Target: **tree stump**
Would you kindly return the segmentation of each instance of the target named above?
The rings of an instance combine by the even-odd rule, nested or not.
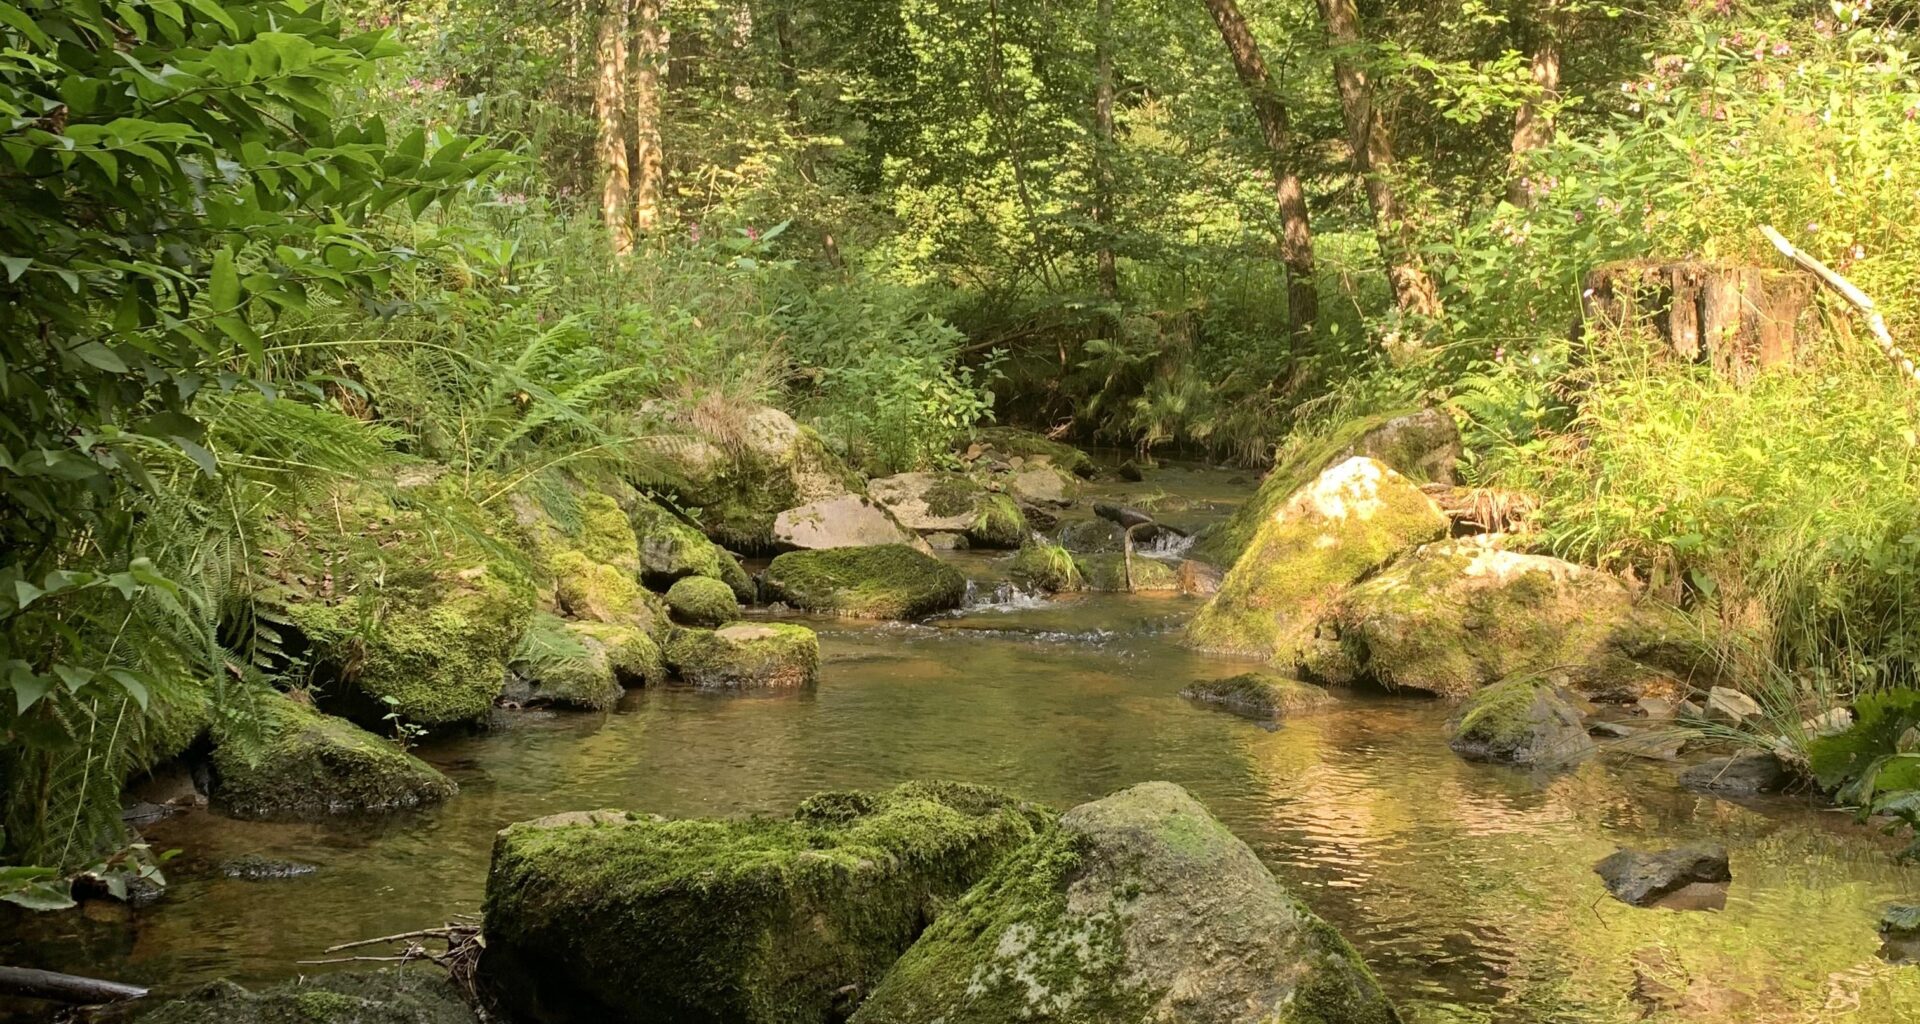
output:
[[[1803,275],[1743,265],[1696,261],[1656,264],[1639,260],[1604,264],[1588,272],[1584,283],[1582,305],[1585,327],[1602,338],[1650,328],[1676,357],[1694,363],[1710,363],[1717,372],[1736,381],[1746,381],[1757,368],[1795,363],[1796,340],[1812,310],[1813,284]]]

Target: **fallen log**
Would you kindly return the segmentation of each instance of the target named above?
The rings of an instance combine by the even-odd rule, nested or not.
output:
[[[91,1005],[124,1001],[144,997],[149,992],[145,987],[31,968],[0,966],[0,995],[30,998],[76,1005]]]

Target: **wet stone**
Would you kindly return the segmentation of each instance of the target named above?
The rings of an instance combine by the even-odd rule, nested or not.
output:
[[[1695,883],[1723,883],[1731,880],[1727,850],[1716,844],[1692,844],[1668,850],[1653,852],[1623,849],[1597,862],[1594,868],[1615,898],[1634,906],[1648,906]]]

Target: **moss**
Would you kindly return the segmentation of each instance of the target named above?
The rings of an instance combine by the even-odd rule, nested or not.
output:
[[[943,518],[972,515],[985,492],[980,485],[963,475],[951,474],[942,477],[926,490],[923,499],[930,514]]]
[[[771,596],[802,610],[863,618],[913,618],[960,606],[966,591],[966,578],[956,569],[934,557],[904,545],[879,546],[787,552],[774,559],[763,577]]]
[[[1229,711],[1249,717],[1277,720],[1289,715],[1314,710],[1331,702],[1331,696],[1321,687],[1289,678],[1266,673],[1252,672],[1222,679],[1199,681],[1180,692],[1181,696],[1203,703],[1218,705]]]
[[[704,577],[688,577],[675,582],[667,592],[666,599],[674,620],[682,624],[703,627],[716,627],[739,618],[739,609],[733,591],[721,581]]]
[[[1206,650],[1268,659],[1285,672],[1293,669],[1312,640],[1314,624],[1352,584],[1407,548],[1445,536],[1449,521],[1416,486],[1374,461],[1356,457],[1326,472],[1260,527],[1252,545],[1222,580],[1219,590],[1188,625],[1187,642]]]
[[[213,797],[233,816],[244,818],[300,818],[334,814],[391,810],[435,803],[453,794],[456,786],[439,772],[388,742],[343,720],[321,714],[295,701],[277,696],[267,698],[254,730],[215,732]]]
[[[255,992],[225,981],[204,985],[172,1000],[150,997],[126,1008],[139,1024],[472,1024],[478,1019],[463,998],[457,985],[438,967],[420,966],[314,975]]]
[[[1096,469],[1095,461],[1083,451],[1070,445],[1050,439],[1039,433],[1014,427],[998,426],[978,429],[974,433],[974,439],[1005,458],[1043,456],[1053,464],[1082,477],[1091,477]]]
[[[1037,812],[995,791],[953,784],[909,784],[884,794],[831,794],[812,799],[790,820],[668,821],[603,812],[511,826],[496,839],[485,910],[488,942],[482,975],[521,1017],[806,1024],[846,1015],[845,991],[867,992],[935,914],[1036,831]]]
[[[207,685],[196,681],[151,698],[147,713],[138,717],[139,735],[130,752],[130,775],[148,771],[158,765],[187,751],[213,725],[213,707]]]
[[[1531,710],[1537,693],[1548,684],[1540,680],[1529,678],[1497,683],[1479,691],[1469,698],[1460,710],[1454,731],[1456,739],[1469,739],[1485,743],[1507,746],[1515,745],[1525,740],[1531,730]]]
[[[657,683],[667,678],[664,656],[660,646],[648,633],[631,627],[594,623],[570,623],[569,628],[584,639],[598,644],[604,648],[615,679],[624,685],[635,687]]]
[[[1323,436],[1286,453],[1262,481],[1256,493],[1225,521],[1199,538],[1190,551],[1191,557],[1221,566],[1232,566],[1241,557],[1263,525],[1281,510],[1292,495],[1329,468],[1353,456],[1362,454],[1419,483],[1451,478],[1451,464],[1459,455],[1458,431],[1443,411],[1403,409],[1349,420]]]
[[[1076,555],[1074,559],[1086,589],[1102,592],[1129,593],[1127,560],[1123,552]],[[1172,592],[1181,589],[1177,571],[1164,562],[1136,553],[1131,560],[1132,592]]]
[[[1072,554],[1064,547],[1041,540],[1031,540],[1015,553],[1009,567],[1009,577],[1024,587],[1051,593],[1067,592],[1080,589],[1084,580]]]
[[[616,670],[616,656],[627,671],[624,677],[630,680],[638,673],[644,683],[649,653],[657,663],[658,651],[646,634],[632,627],[564,622],[547,615],[536,618],[512,665],[513,671],[532,686],[529,702],[588,710],[604,710],[613,706],[623,696],[623,673]]]
[[[792,624],[737,623],[715,630],[677,629],[663,648],[666,664],[683,680],[702,689],[790,688],[813,685],[817,677],[819,653],[817,636],[809,629]]]
[[[1468,759],[1524,764],[1541,764],[1571,760],[1593,749],[1579,714],[1540,676],[1525,676],[1499,682],[1474,694],[1463,703],[1451,722],[1451,748]]]
[[[584,551],[566,550],[555,555],[548,563],[555,580],[557,605],[569,616],[583,620],[636,627],[658,635],[663,631],[667,620],[667,608],[660,598],[641,587],[634,573],[611,564],[594,562]]]
[[[1006,549],[1018,547],[1031,535],[1025,517],[1011,498],[1003,494],[983,493],[980,497],[965,532],[971,544],[977,547]]]

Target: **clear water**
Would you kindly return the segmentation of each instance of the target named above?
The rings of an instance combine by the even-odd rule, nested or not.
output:
[[[1465,763],[1445,748],[1443,704],[1345,693],[1332,709],[1272,729],[1185,702],[1175,694],[1187,682],[1243,669],[1181,650],[1168,635],[1195,607],[1190,599],[1110,596],[985,608],[917,627],[821,622],[824,668],[815,692],[739,698],[668,689],[634,693],[611,715],[523,715],[507,730],[433,745],[420,752],[459,781],[460,795],[440,809],[365,822],[306,825],[239,823],[203,813],[166,823],[152,838],[185,851],[167,899],[142,911],[55,917],[0,947],[0,958],[148,982],[286,978],[330,944],[436,924],[479,911],[493,832],[507,823],[558,811],[607,806],[670,815],[786,814],[799,799],[826,788],[879,788],[918,777],[991,783],[1063,807],[1148,779],[1185,784],[1362,951],[1412,1022],[1893,1021],[1920,1019],[1920,969],[1884,963],[1873,925],[1884,902],[1920,896],[1920,872],[1893,863],[1890,843],[1843,815],[1784,798],[1746,807],[1678,790],[1670,764],[1609,755],[1557,776]],[[1590,864],[1617,848],[1709,838],[1729,846],[1735,879],[1720,911],[1640,910],[1607,899]],[[247,853],[318,864],[314,875],[267,883],[214,878],[207,865]],[[991,557],[966,559],[975,575],[990,575]]]

